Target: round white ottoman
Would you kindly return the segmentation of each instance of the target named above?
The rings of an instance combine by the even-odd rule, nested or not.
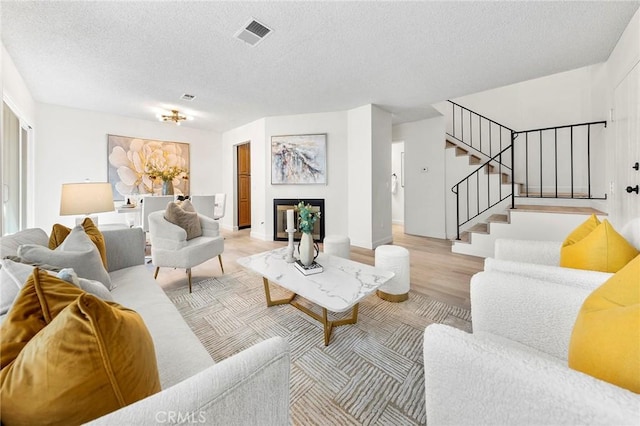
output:
[[[336,235],[329,235],[324,238],[323,243],[323,252],[332,255],[337,256],[348,259],[350,258],[350,239],[348,236]]]
[[[377,296],[384,300],[391,302],[401,302],[408,299],[408,293],[410,289],[410,266],[409,251],[403,247],[391,245],[380,245],[375,250],[375,266],[395,273],[395,276],[377,290]]]

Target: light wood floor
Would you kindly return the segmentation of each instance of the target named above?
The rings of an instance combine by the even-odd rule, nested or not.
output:
[[[483,269],[484,258],[451,253],[451,242],[447,240],[406,235],[402,226],[393,224],[393,243],[407,248],[410,252],[411,274],[411,289],[417,292],[456,306],[470,309],[469,288],[470,277]],[[225,240],[225,250],[222,256],[226,274],[241,269],[235,260],[239,258],[286,245],[286,242],[261,241],[249,237],[250,229],[234,232],[222,230]],[[183,287],[187,291],[187,277],[184,270],[174,270],[167,268],[161,268],[157,280],[163,288]],[[221,272],[217,258],[208,261],[192,269],[192,283],[213,276],[219,276]],[[374,251],[356,247],[351,247],[351,260],[374,265]],[[150,264],[149,269],[154,270]]]

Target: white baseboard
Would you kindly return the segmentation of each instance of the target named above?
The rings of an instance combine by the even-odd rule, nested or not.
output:
[[[267,235],[263,233],[259,233],[251,231],[253,232],[250,233],[250,237],[253,238],[259,239],[265,241],[272,241],[272,238],[268,238],[268,236]]]

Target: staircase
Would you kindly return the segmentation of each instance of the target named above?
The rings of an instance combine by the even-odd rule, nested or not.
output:
[[[495,238],[547,239],[560,240],[585,219],[585,214],[607,215],[590,206],[592,200],[606,199],[606,194],[599,198],[593,194],[604,190],[591,183],[591,146],[594,132],[591,127],[607,123],[603,121],[521,131],[517,132],[451,101],[452,108],[445,141],[447,168],[447,182],[452,183],[452,195],[447,201],[447,211],[455,211],[455,239],[452,246],[452,252],[488,257],[492,255]]]

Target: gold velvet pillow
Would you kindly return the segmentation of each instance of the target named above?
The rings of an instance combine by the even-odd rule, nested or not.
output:
[[[4,320],[0,325],[0,369],[3,369],[14,360],[29,341],[48,324],[66,307],[84,293],[82,290],[40,269],[35,268],[20,291],[15,301]]]
[[[560,266],[578,269],[590,270],[613,273],[617,272],[636,256],[638,255],[638,251],[619,234],[615,230],[606,219],[598,225],[589,233],[573,243],[565,244],[561,249]]]
[[[106,247],[105,241],[103,235],[95,225],[91,219],[87,217],[83,221],[82,226],[91,240],[97,247],[101,257],[104,267],[107,268]],[[71,232],[71,229],[61,224],[54,224],[49,241],[49,249],[53,250],[61,244]]]
[[[568,359],[569,367],[640,394],[640,256],[637,256],[602,285],[591,293],[584,302],[578,315],[571,336]]]
[[[174,202],[170,202],[167,206],[164,216],[166,220],[184,229],[187,234],[187,240],[201,236],[202,232],[200,221],[197,212],[186,211]]]
[[[39,424],[59,425],[80,424],[102,416],[160,391],[160,385],[153,343],[141,317],[135,312],[114,303],[107,303],[92,295],[83,292],[52,318],[22,349],[14,360],[0,371],[0,403],[2,407],[2,421],[5,426]],[[61,288],[72,286],[63,282],[53,288],[46,283],[38,295],[49,308],[53,297],[54,312],[61,306],[60,299],[66,297],[67,293],[59,294]],[[17,303],[10,312],[16,317],[30,316],[30,311],[16,312],[23,304]],[[2,334],[22,325],[13,321],[7,324],[6,319],[2,326]],[[52,312],[44,313],[47,309],[43,309],[43,316],[49,318]]]

